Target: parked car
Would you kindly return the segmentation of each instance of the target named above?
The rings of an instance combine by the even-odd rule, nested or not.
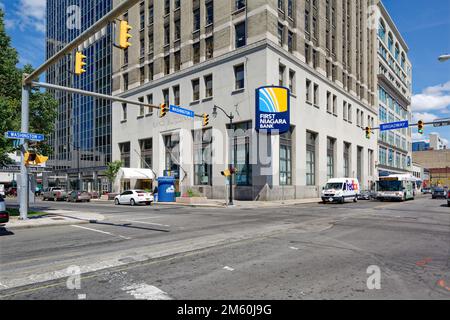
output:
[[[373,195],[372,191],[368,190],[363,190],[358,196],[358,200],[372,200],[373,196]]]
[[[128,205],[134,206],[139,204],[143,204],[150,205],[154,202],[154,198],[152,194],[141,190],[127,190],[121,194],[116,196],[114,202],[115,200],[115,205],[130,204]]]
[[[432,192],[431,188],[423,188],[422,190],[422,194],[432,194]]]
[[[447,193],[447,204],[449,208],[450,206],[450,189]]]
[[[17,197],[17,188],[15,187],[12,187],[8,188],[6,192],[6,196],[15,197]]]
[[[9,215],[7,211],[6,210],[6,206],[5,202],[2,195],[1,197],[0,195],[0,223],[3,224],[9,222]]]
[[[447,194],[444,189],[445,188],[435,188],[433,191],[432,195],[432,199],[444,198],[445,199],[447,198]]]
[[[68,202],[90,202],[92,198],[91,194],[89,192],[83,191],[73,191],[68,194],[67,199]]]
[[[62,188],[53,187],[45,190],[44,189],[43,196],[43,200],[63,201],[67,199],[67,192],[62,189]]]
[[[344,203],[348,199],[357,202],[360,191],[360,187],[358,179],[350,178],[339,178],[337,179],[330,179],[327,183],[322,192],[322,200],[324,203],[331,202],[335,202]]]

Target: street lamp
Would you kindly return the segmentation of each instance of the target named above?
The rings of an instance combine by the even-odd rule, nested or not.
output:
[[[227,205],[234,205],[232,191],[233,193],[233,184],[232,186],[233,178],[233,168],[231,156],[232,156],[232,151],[233,145],[231,141],[230,143],[230,149],[229,158],[230,156],[229,165],[229,170],[230,174],[229,181],[229,204]],[[215,120],[217,118],[218,114],[217,109],[220,109],[225,115],[229,120],[230,128],[231,130],[233,127],[233,122],[234,116],[232,112],[228,113],[222,108],[216,105],[214,105],[212,114]]]
[[[444,62],[450,60],[450,54],[445,54],[447,55],[442,55],[437,59],[441,62]]]

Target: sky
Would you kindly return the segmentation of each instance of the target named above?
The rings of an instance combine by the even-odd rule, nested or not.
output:
[[[421,120],[430,121],[440,118],[450,118],[450,61],[443,63],[439,62],[437,58],[443,54],[450,54],[450,0],[382,0],[409,47],[409,57],[413,66],[413,88],[412,107],[415,121]],[[45,13],[46,0],[0,0],[0,5],[6,12],[5,22],[7,31],[12,38],[13,46],[18,50],[20,57],[20,66],[29,63],[35,67],[41,64],[45,58]],[[450,143],[450,127],[438,128],[426,127],[426,133],[437,132]],[[425,139],[427,135],[421,136],[414,132],[414,139]]]

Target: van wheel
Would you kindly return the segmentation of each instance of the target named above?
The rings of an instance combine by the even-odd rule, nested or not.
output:
[[[356,196],[353,201],[355,202],[353,203],[357,203],[358,202],[358,198]]]
[[[344,204],[345,203],[345,199],[343,196],[340,200],[340,204]]]

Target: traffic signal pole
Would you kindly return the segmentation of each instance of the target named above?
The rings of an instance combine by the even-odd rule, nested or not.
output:
[[[20,196],[20,220],[28,220],[29,196],[29,185],[28,168],[25,162],[25,154],[28,149],[28,143],[26,139],[21,139],[21,169]],[[22,88],[21,120],[21,131],[27,133],[29,130],[29,100],[31,88],[29,85],[24,85]]]

